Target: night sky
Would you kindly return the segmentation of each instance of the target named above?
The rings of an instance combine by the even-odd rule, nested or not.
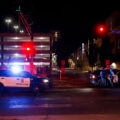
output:
[[[0,23],[1,21],[0,28],[0,32],[6,32],[6,23],[5,25],[4,20],[7,16],[11,16],[17,24],[17,18],[18,18],[16,10],[20,4],[22,10],[25,15],[29,15],[28,17],[28,21],[33,21],[33,27],[32,25],[33,33],[48,33],[52,30],[60,30],[62,35],[62,39],[58,46],[60,52],[66,56],[75,50],[80,46],[82,42],[87,42],[88,39],[92,39],[94,37],[94,33],[95,25],[99,23],[103,23],[105,19],[115,11],[120,10],[119,3],[110,3],[110,1],[105,3],[106,2],[98,1],[94,2],[90,1],[91,2],[85,1],[86,2],[74,1],[69,2],[55,1],[49,1],[43,0],[45,1],[37,0],[5,0],[3,1],[5,2],[1,1],[0,6]]]

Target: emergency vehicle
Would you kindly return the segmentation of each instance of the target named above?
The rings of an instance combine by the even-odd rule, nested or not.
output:
[[[52,56],[51,51],[51,35],[50,33],[46,34],[32,33],[31,28],[31,24],[28,23],[27,20],[21,10],[21,9],[20,5],[17,10],[19,18],[19,23],[21,23],[22,22],[26,29],[27,33],[22,34],[16,33],[10,33],[6,34],[2,33],[0,35],[0,48],[1,46],[0,53],[0,65],[2,68],[5,64],[7,70],[0,71],[0,92],[4,90],[2,89],[5,87],[28,87],[36,88],[37,85],[37,89],[40,88],[39,86],[43,84],[44,83],[48,83],[48,79],[45,79],[43,78],[49,74],[50,74],[51,66],[51,60]],[[31,75],[24,76],[23,77],[21,72],[20,72],[16,74],[11,73],[10,67],[14,66],[15,65],[23,66],[25,71],[28,71],[29,75],[31,72]],[[41,67],[45,66],[47,68],[46,70]],[[34,74],[36,74],[39,76],[34,76]],[[16,72],[16,71],[17,70],[13,71]],[[41,75],[42,77],[42,78],[40,77]]]
[[[41,90],[49,88],[49,79],[47,78],[38,77],[26,71],[20,71],[17,69],[13,70],[15,71],[9,70],[0,70],[0,94],[2,94],[6,88],[27,88],[31,89],[34,93],[39,93],[40,91]]]

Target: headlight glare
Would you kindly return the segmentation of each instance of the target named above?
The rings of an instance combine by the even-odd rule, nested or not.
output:
[[[50,81],[48,79],[44,79],[43,82],[44,83],[48,83]]]

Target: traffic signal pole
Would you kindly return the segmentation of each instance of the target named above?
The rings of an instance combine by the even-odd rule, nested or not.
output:
[[[33,75],[33,66],[34,68],[33,59],[33,53],[31,53],[30,66],[30,71]],[[31,42],[33,42],[33,37],[32,33],[30,34],[31,38]]]
[[[28,23],[23,14],[21,10],[20,5],[17,11],[16,9],[17,13],[18,11],[19,19],[19,25],[20,23],[20,19],[24,25],[26,30],[31,37],[32,32],[31,34],[31,24],[28,24]]]
[[[18,13],[20,19],[19,19],[19,23],[20,25],[20,21],[21,20],[24,25],[27,32],[30,36],[32,44],[33,42],[33,35],[31,29],[31,24],[28,24],[28,23],[23,14],[20,8],[20,5],[18,9],[19,10],[16,10]],[[34,68],[33,61],[33,53],[30,53],[30,71],[33,75],[33,66]]]

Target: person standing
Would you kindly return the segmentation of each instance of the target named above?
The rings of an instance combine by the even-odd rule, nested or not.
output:
[[[113,81],[114,77],[114,73],[111,67],[110,70],[110,83],[111,87],[114,87]]]
[[[102,87],[106,87],[107,86],[106,75],[104,68],[103,67],[100,73],[100,79],[101,77],[100,82],[100,86]]]

